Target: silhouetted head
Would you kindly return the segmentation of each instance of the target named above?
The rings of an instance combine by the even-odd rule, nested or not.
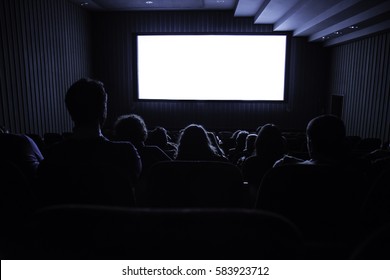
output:
[[[167,130],[164,127],[158,126],[156,127],[148,133],[148,137],[147,139],[149,144],[160,146],[165,146],[168,142],[169,139]]]
[[[256,153],[258,156],[262,156],[276,160],[281,158],[287,152],[285,140],[280,131],[278,127],[273,124],[266,124],[262,126],[257,136],[255,145],[256,147]]]
[[[244,150],[245,148],[246,143],[246,139],[249,134],[249,132],[245,130],[241,130],[237,135],[236,140],[236,149],[240,150]]]
[[[203,155],[212,153],[216,154],[216,151],[209,138],[206,131],[202,125],[194,124],[190,124],[182,130],[178,140],[178,145],[177,156],[180,156],[182,158],[197,158]]]
[[[234,131],[230,138],[236,140],[236,139],[238,135],[241,131],[242,130],[238,130]]]
[[[86,78],[82,78],[73,84],[68,90],[66,94],[65,101],[67,109],[72,119],[76,126],[85,126],[98,124],[101,126],[103,125],[107,115],[107,95],[102,82]]]
[[[257,135],[253,133],[249,133],[251,134],[248,134],[246,138],[245,149],[247,151],[251,151],[255,150],[255,145],[257,137]]]
[[[345,151],[345,147],[346,133],[344,122],[338,117],[333,115],[322,115],[312,119],[308,124],[306,129],[308,150],[312,159],[333,158],[338,158],[344,156]]]
[[[261,125],[257,127],[256,129],[256,133],[257,135],[260,131],[262,127],[262,125]]]
[[[118,118],[114,125],[114,132],[117,140],[128,141],[132,142],[135,146],[142,145],[146,139],[148,135],[147,129],[144,121],[142,117],[138,115],[135,114],[123,115]]]
[[[0,134],[2,134],[5,133],[3,134],[9,133],[8,129],[4,126],[0,126]]]

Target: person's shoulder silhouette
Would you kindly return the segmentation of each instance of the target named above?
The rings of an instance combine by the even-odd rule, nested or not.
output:
[[[160,161],[167,161],[172,160],[162,149],[155,145],[149,145],[145,144],[148,137],[148,131],[145,122],[142,117],[136,114],[129,114],[120,116],[115,123],[114,127],[114,131],[115,139],[121,141],[128,141],[132,143],[137,149],[141,157],[143,171],[150,168],[154,164]]]
[[[11,162],[16,165],[29,181],[31,181],[35,179],[37,169],[40,163],[44,158],[40,150],[37,145],[29,136],[22,134],[9,133],[8,130],[2,129],[0,133],[0,152],[2,156],[2,160],[5,160]]]
[[[107,116],[107,101],[108,97],[102,82],[87,78],[82,78],[74,83],[68,90],[65,97],[65,101],[66,107],[74,123],[73,133],[71,137],[65,141],[53,146],[48,153],[48,160],[60,160],[71,164],[77,162],[84,162],[121,164],[129,165],[129,173],[135,177],[139,176],[141,169],[141,160],[135,147],[132,143],[111,141],[104,136],[101,131]]]

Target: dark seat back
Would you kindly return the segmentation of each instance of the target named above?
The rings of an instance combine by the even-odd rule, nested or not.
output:
[[[374,230],[364,238],[352,252],[349,259],[358,260],[390,260],[390,223],[387,223],[378,228]]]
[[[295,223],[303,232],[305,238],[309,240],[326,241],[345,239],[349,240],[359,219],[360,212],[359,211],[362,198],[363,189],[362,182],[359,178],[359,174],[351,173],[345,170],[325,165],[315,165],[294,164],[276,167],[270,170],[264,176],[259,189],[256,206],[259,209],[271,211],[278,213],[285,216]]]
[[[146,191],[145,202],[148,206],[159,207],[242,207],[244,194],[243,182],[240,170],[235,165],[226,162],[208,161],[172,161],[170,162],[160,162],[151,167],[146,184]]]
[[[291,222],[278,215],[261,211],[253,211],[241,209],[155,209],[123,208],[88,206],[68,206],[50,207],[37,212],[28,228],[32,238],[29,242],[29,249],[23,257],[43,259],[175,259],[291,259],[300,258],[301,238],[299,231]]]
[[[0,224],[1,228],[0,233],[0,252],[4,257],[8,257],[16,248],[20,239],[26,234],[22,229],[22,225],[27,221],[37,205],[31,191],[31,187],[29,182],[22,171],[14,164],[12,162],[1,160],[0,165]]]
[[[133,182],[129,181],[128,171],[118,166],[110,164],[76,163],[63,165],[59,164],[54,165],[50,165],[43,161],[39,167],[38,172],[38,179],[36,188],[37,196],[41,202],[42,206],[62,204],[91,204],[102,205],[125,206],[134,206],[135,202],[133,190]]]
[[[390,158],[386,158],[374,164],[375,175],[372,180],[371,188],[368,192],[367,196],[362,205],[362,213],[363,211],[365,226],[370,230],[382,226],[387,223],[390,223]]]

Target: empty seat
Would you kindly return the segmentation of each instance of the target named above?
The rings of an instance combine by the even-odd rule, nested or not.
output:
[[[246,192],[243,186],[243,182],[241,173],[237,166],[227,162],[207,161],[168,161],[166,162],[160,162],[151,167],[146,183],[146,188],[144,193],[136,197],[141,200],[142,205],[156,207],[245,207]]]
[[[32,235],[27,243],[26,250],[20,253],[20,257],[44,259],[193,259],[294,259],[301,258],[300,254],[302,239],[299,230],[285,218],[278,215],[261,211],[255,211],[240,209],[147,209],[88,206],[76,206],[69,205],[52,207],[38,211],[26,229]]]

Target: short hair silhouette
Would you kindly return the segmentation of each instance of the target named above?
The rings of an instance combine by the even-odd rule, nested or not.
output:
[[[135,206],[135,199],[133,190],[138,180],[142,170],[142,164],[139,153],[132,143],[124,141],[111,141],[102,134],[101,130],[107,115],[107,95],[102,82],[86,78],[82,78],[71,85],[66,94],[65,103],[69,113],[74,123],[73,135],[51,146],[38,168],[38,182],[41,187],[37,191],[41,206],[45,206],[57,204],[94,204],[124,206]]]
[[[168,134],[167,130],[164,127],[158,126],[152,130],[148,132],[148,136],[147,141],[152,145],[156,145],[160,147],[165,147],[167,144],[169,140]]]
[[[307,136],[308,148],[310,156],[313,160],[321,159],[326,158],[339,158],[345,156],[345,151],[346,131],[344,123],[340,118],[334,115],[321,115],[314,118],[308,123],[306,131]]]
[[[94,123],[98,122],[101,125],[103,125],[107,116],[107,95],[102,82],[88,78],[83,78],[71,85],[66,94],[65,101],[66,107],[72,119],[76,126]]]
[[[141,116],[134,114],[127,115],[123,115],[119,117],[115,123],[114,127],[115,131],[115,135],[118,139],[123,140],[131,141],[134,145],[139,146],[139,144],[145,142],[148,136],[148,133],[145,122]]]
[[[171,141],[170,137],[167,130],[163,127],[162,126],[158,126],[153,129],[154,130],[148,131],[148,135],[146,141],[144,142],[148,145],[153,145],[157,146],[165,152],[170,158],[174,158],[177,151],[177,147],[176,143],[172,142]]]

